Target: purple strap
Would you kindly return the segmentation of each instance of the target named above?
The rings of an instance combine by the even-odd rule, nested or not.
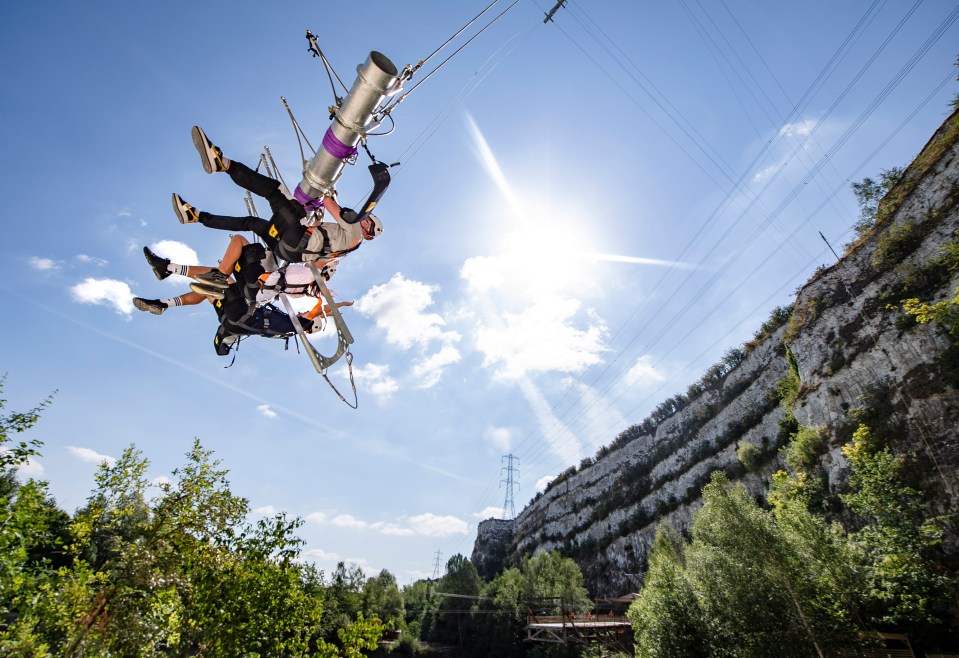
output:
[[[317,210],[323,206],[322,197],[312,197],[306,194],[298,185],[295,189],[294,195],[294,199],[301,203],[307,211],[313,211]]]
[[[353,157],[357,154],[357,148],[348,146],[340,141],[334,134],[331,125],[326,132],[323,139],[322,146],[326,151],[336,158],[343,160]]]

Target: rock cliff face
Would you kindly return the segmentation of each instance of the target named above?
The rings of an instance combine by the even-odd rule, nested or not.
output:
[[[617,596],[639,588],[658,521],[665,519],[685,531],[700,501],[700,491],[712,472],[720,468],[762,500],[772,473],[783,467],[779,449],[789,439],[783,411],[775,388],[788,372],[787,349],[796,363],[801,383],[799,398],[792,410],[799,424],[819,430],[826,441],[820,458],[829,492],[841,491],[849,474],[840,449],[853,431],[849,411],[866,407],[897,428],[892,449],[911,454],[923,474],[924,489],[936,512],[955,508],[959,501],[959,347],[937,324],[917,324],[900,310],[886,308],[909,296],[932,302],[952,298],[959,283],[959,274],[938,263],[941,252],[959,233],[959,112],[946,121],[881,204],[876,229],[833,266],[819,272],[799,291],[789,323],[768,334],[729,372],[719,372],[712,385],[666,419],[627,429],[596,462],[560,477],[512,521],[483,522],[479,529],[472,560],[488,579],[505,559],[506,564],[540,551],[558,550],[578,561],[593,597]],[[736,452],[745,442],[756,446],[748,470]],[[946,549],[956,552],[955,537]]]

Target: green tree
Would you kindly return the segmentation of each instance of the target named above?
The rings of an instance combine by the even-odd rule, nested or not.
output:
[[[160,496],[147,500],[146,460],[131,446],[113,466],[103,464],[96,476],[97,489],[72,523],[76,568],[61,573],[58,590],[47,592],[46,608],[53,619],[73,619],[65,633],[62,655],[117,654],[142,657],[202,651],[208,656],[279,655],[285,652],[305,653],[319,626],[320,604],[305,588],[304,569],[295,562],[301,542],[292,535],[300,520],[288,521],[283,515],[247,523],[248,503],[230,492],[225,472],[196,441],[185,466],[174,472],[175,483],[162,485]]]
[[[742,485],[731,485],[722,472],[715,472],[711,481],[703,490],[703,507],[697,512],[692,529],[693,540],[685,553],[687,568],[701,599],[701,604],[709,621],[711,639],[717,650],[728,650],[739,656],[824,656],[836,641],[837,631],[843,629],[843,619],[835,616],[835,594],[819,579],[810,577],[811,565],[806,562],[808,555],[796,547],[795,537],[771,514],[761,509]]]
[[[389,571],[384,569],[375,577],[369,578],[364,585],[362,593],[362,611],[365,618],[377,618],[390,627],[394,628],[400,626],[404,623],[405,613],[402,595],[397,585],[396,578]]]
[[[521,572],[524,579],[524,593],[527,600],[539,599],[545,601],[550,601],[550,612],[572,611],[587,612],[591,610],[592,604],[585,587],[581,570],[573,559],[562,557],[558,551],[539,553],[524,561],[521,567]]]
[[[343,562],[339,562],[330,578],[326,588],[325,599],[325,605],[326,613],[323,620],[322,629],[323,638],[329,641],[336,641],[336,631],[350,624],[362,612],[362,591],[366,580],[362,570],[358,565],[352,563],[348,566]]]
[[[406,631],[409,635],[418,640],[430,637],[439,603],[439,599],[433,595],[434,583],[429,580],[421,580],[412,583],[402,589],[405,611]]]
[[[863,527],[851,535],[851,540],[863,555],[867,585],[865,592],[866,605],[874,623],[907,627],[914,635],[928,636],[943,627],[950,601],[949,593],[956,584],[937,567],[934,551],[942,540],[943,518],[928,518],[920,492],[904,483],[901,474],[905,460],[892,454],[887,447],[879,447],[869,427],[863,424],[858,427],[851,442],[842,449],[852,469],[850,481],[853,491],[841,498],[864,523]]]
[[[649,567],[640,596],[630,607],[627,613],[636,631],[635,635],[637,655],[646,658],[671,658],[709,656],[709,631],[704,613],[685,565],[685,543],[682,538],[668,523],[663,522],[658,527],[649,560]]]
[[[519,567],[507,569],[483,588],[483,596],[477,608],[480,613],[476,621],[479,629],[474,640],[474,655],[525,655],[525,626],[528,613],[547,614],[559,614],[574,611],[584,614],[590,611],[593,605],[584,586],[582,572],[574,560],[561,556],[558,551],[540,553],[523,561]]]
[[[894,167],[880,172],[878,181],[867,177],[861,182],[852,184],[853,191],[860,209],[860,216],[854,227],[857,236],[861,237],[869,233],[880,219],[880,202],[885,196],[900,180],[904,170],[898,167]]]
[[[38,454],[42,443],[36,439],[16,441],[15,435],[25,433],[39,421],[40,412],[52,402],[52,396],[28,412],[13,412],[0,414],[0,655],[49,656],[50,646],[40,627],[40,617],[35,605],[38,593],[60,568],[69,563],[64,548],[68,541],[68,516],[56,507],[45,482],[29,480],[21,485],[16,470]],[[0,398],[0,413],[6,408],[6,400]],[[0,394],[6,382],[6,376],[0,378]]]
[[[457,553],[449,559],[446,565],[446,572],[436,585],[435,595],[439,597],[437,616],[430,636],[431,640],[463,647],[469,643],[472,627],[469,613],[483,585],[474,566],[466,557]]]
[[[361,658],[365,655],[363,650],[375,651],[378,647],[378,642],[384,630],[383,625],[379,619],[365,619],[360,613],[355,620],[337,631],[338,638],[342,647],[342,652],[320,640],[319,645],[319,655],[326,657],[342,656],[346,658]]]

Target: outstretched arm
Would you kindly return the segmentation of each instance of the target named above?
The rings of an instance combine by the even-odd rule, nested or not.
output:
[[[328,316],[331,312],[330,307],[325,303],[321,301],[318,301],[314,308],[302,316],[311,320],[319,315]],[[336,302],[335,304],[336,308],[340,308],[353,305],[353,301],[347,301],[345,302]]]

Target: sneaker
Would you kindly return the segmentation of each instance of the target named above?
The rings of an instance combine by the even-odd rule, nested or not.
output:
[[[199,126],[192,127],[192,138],[195,146],[201,158],[201,162],[206,174],[225,171],[223,160],[222,151],[212,143]]]
[[[135,308],[141,311],[148,312],[157,315],[161,315],[167,308],[159,299],[149,300],[137,297],[134,297],[132,301]]]
[[[208,272],[196,275],[194,279],[202,285],[206,287],[211,287],[220,289],[224,289],[228,288],[230,284],[227,276],[218,270],[212,270]]]
[[[190,287],[192,291],[215,300],[221,300],[225,298],[225,294],[223,289],[209,287],[200,283],[191,283]]]
[[[172,272],[167,269],[171,260],[160,257],[147,247],[145,246],[143,249],[144,256],[152,269],[156,277],[160,280],[167,278]]]
[[[175,193],[172,196],[173,208],[181,224],[191,223],[195,223],[199,221],[198,213],[196,208],[187,203],[182,197]]]

